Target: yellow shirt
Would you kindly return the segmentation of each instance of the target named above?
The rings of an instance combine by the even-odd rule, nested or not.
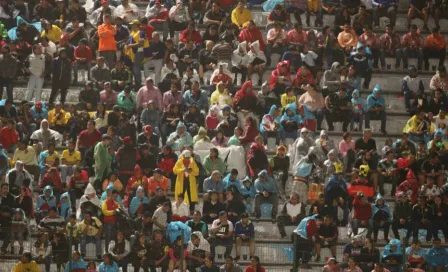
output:
[[[102,225],[101,221],[97,218],[96,217],[92,217],[92,221],[88,227],[87,234],[89,236],[93,236],[97,235]],[[82,234],[83,233],[87,226],[85,223],[85,220],[84,220],[80,223],[79,224],[79,230]]]
[[[67,235],[69,235],[71,230],[72,231],[72,235],[74,239],[75,238],[79,237],[81,233],[80,228],[78,223],[74,225],[71,225],[71,223],[68,223],[66,227],[66,231]]]
[[[69,120],[71,116],[70,113],[69,113],[64,110],[60,110],[60,115],[58,116],[55,109],[52,110],[48,112],[48,121],[50,126],[61,125],[66,125]]]
[[[251,13],[247,7],[244,8],[242,12],[240,11],[239,7],[236,7],[232,12],[231,17],[231,21],[239,27],[244,26],[251,20],[252,20]]]
[[[288,105],[292,103],[296,103],[296,97],[295,95],[291,96],[288,96],[286,93],[281,95],[281,105],[283,110],[287,105]]]
[[[20,261],[15,265],[14,270],[14,272],[38,272],[40,271],[38,266],[35,261],[31,261],[28,263],[24,264]]]
[[[81,160],[81,155],[79,151],[75,150],[74,149],[73,154],[70,155],[70,153],[68,149],[67,149],[62,152],[62,159],[65,160],[71,165],[75,164],[76,162],[80,162]]]
[[[45,164],[52,165],[53,165],[54,161],[57,159],[55,158],[60,158],[60,156],[58,152],[56,151],[55,150],[53,154],[48,156],[45,160]]]
[[[57,26],[55,25],[52,25],[52,28],[47,32],[46,30],[42,31],[41,36],[42,37],[46,37],[51,41],[55,43],[59,43],[62,34],[62,30]]]

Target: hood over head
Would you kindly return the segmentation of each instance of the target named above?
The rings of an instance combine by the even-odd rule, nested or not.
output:
[[[247,54],[247,42],[245,41],[243,42],[242,42],[237,46],[243,50],[243,53],[239,52],[239,51],[238,49],[239,54],[245,54],[243,55]]]
[[[91,183],[88,183],[84,192],[84,195],[94,194],[95,193],[96,195],[96,191]]]
[[[360,96],[360,91],[357,89],[355,89],[352,93],[352,98],[354,98],[355,93],[358,97],[359,100]]]
[[[375,96],[378,92],[382,92],[383,89],[382,88],[379,84],[376,84],[373,90],[372,94]]]
[[[259,172],[258,177],[262,177],[267,179],[268,178],[268,174],[267,170],[263,170]]]
[[[285,108],[285,114],[287,110],[288,110],[292,111],[296,116],[297,112],[297,108],[295,103],[290,103],[292,104],[288,104]]]
[[[138,175],[142,175],[142,171],[140,166],[137,164],[136,164],[134,168],[134,176]]]
[[[273,104],[275,105],[272,105],[269,111],[269,115],[271,115],[272,116],[274,112],[274,111],[278,109],[277,105]]]
[[[330,156],[333,155],[335,156],[335,160],[339,159],[338,158],[338,154],[336,150],[334,149],[332,149],[328,152],[327,157],[330,161]]]
[[[331,66],[330,71],[335,73],[339,72],[340,67],[340,63],[338,62],[334,62]]]
[[[304,133],[309,133],[309,130],[307,128],[303,127],[300,131],[300,137],[302,138],[306,137],[304,135]]]
[[[176,130],[177,130],[182,127],[185,129],[186,129],[186,128],[185,124],[181,121],[179,121],[179,123],[177,125]]]
[[[43,190],[43,194],[44,194],[48,191],[50,191],[50,196],[53,196],[53,190],[51,186],[50,185],[46,185],[48,186],[45,186]]]

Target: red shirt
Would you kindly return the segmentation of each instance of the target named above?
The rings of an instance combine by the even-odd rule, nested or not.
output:
[[[182,31],[180,35],[180,41],[186,44],[188,39],[192,40],[195,44],[199,44],[203,42],[202,41],[201,35],[199,31],[195,30],[194,29],[192,33],[189,33],[188,29],[186,29]]]
[[[3,146],[6,150],[7,149],[18,143],[19,134],[18,134],[17,130],[13,129],[10,129],[6,127],[5,127],[1,129],[0,134],[0,142]]]
[[[152,39],[152,35],[155,30],[153,26],[152,27],[149,23],[147,24],[145,29],[142,29],[145,33],[148,40],[151,40]]]
[[[92,60],[93,56],[90,47],[86,46],[85,48],[81,49],[80,46],[77,46],[74,51],[74,54],[75,60],[79,60],[81,58],[85,58],[87,62],[93,61]]]
[[[357,219],[362,221],[366,221],[370,219],[371,219],[372,214],[371,205],[370,203],[362,204],[360,202],[360,196],[356,194],[353,202],[354,210],[354,214],[353,219]]]
[[[255,268],[253,268],[253,267],[249,265],[249,267],[248,265],[245,269],[245,272],[256,272]],[[265,272],[265,268],[261,266],[259,270],[259,272]]]
[[[148,183],[148,191],[155,193],[158,186],[159,188],[159,186],[165,191],[169,190],[168,189],[168,180],[166,177],[162,176],[162,180],[160,182],[156,181],[154,177],[150,177]]]
[[[85,129],[80,133],[78,137],[79,145],[78,147],[90,148],[91,147],[102,140],[102,136],[100,132],[99,131],[95,129],[92,133],[89,133],[87,129]]]

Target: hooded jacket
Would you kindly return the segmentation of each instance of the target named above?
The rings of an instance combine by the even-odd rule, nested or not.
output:
[[[296,110],[296,105],[297,104],[294,103],[290,104],[285,107],[285,111],[280,120],[281,127],[284,131],[289,132],[293,132],[297,130],[298,128],[303,122],[299,114],[298,116]],[[288,113],[289,110],[292,114],[292,116],[291,117]],[[274,104],[271,108],[275,106],[276,107]]]
[[[328,159],[324,161],[324,166],[326,170],[325,169],[326,176],[331,176],[336,173],[335,172],[336,169],[335,168],[334,163],[341,163],[339,159],[337,150],[336,149],[332,149],[328,152],[327,157]],[[334,160],[331,159],[330,156],[334,156]]]
[[[253,177],[255,174],[255,170],[258,169],[267,169],[268,165],[268,159],[266,153],[266,151],[263,145],[262,146],[258,145],[255,141],[250,146],[247,156],[247,163],[249,170],[251,176]]]
[[[372,69],[373,63],[373,57],[371,51],[369,47],[360,42],[358,42],[356,46],[356,49],[352,51],[347,61],[355,66],[356,70],[359,71],[365,71],[371,69]],[[360,56],[357,55],[360,49],[363,48],[363,52],[364,54]]]
[[[322,78],[322,82],[323,88],[327,88],[330,91],[336,91],[337,89],[341,84],[341,79],[339,71],[340,63],[338,62],[334,62],[329,70],[326,70]]]
[[[65,266],[65,272],[77,271],[85,271],[87,268],[87,266],[85,262],[81,256],[80,256],[78,260],[76,261],[71,258],[71,260],[69,260]],[[70,271],[69,268],[70,266],[72,270]]]
[[[45,187],[43,191],[43,194],[39,195],[36,201],[36,210],[38,211],[45,210],[49,210],[51,206],[52,207],[57,207],[56,197],[53,195],[53,191],[52,187],[48,185],[48,186]],[[50,193],[50,194],[47,198],[46,193],[48,190]]]
[[[277,192],[277,186],[275,182],[272,178],[268,176],[268,174],[266,170],[262,170],[258,175],[259,179],[258,177],[255,181],[255,185],[254,186],[257,193],[267,192],[271,194],[276,194]],[[264,176],[265,180],[266,181],[261,182],[259,178]]]
[[[247,42],[244,41],[238,45],[238,48],[233,51],[232,60],[231,58],[232,66],[235,67],[239,67],[241,64],[244,68],[245,67],[249,64],[249,57],[247,53]],[[243,52],[239,52],[241,51],[238,49],[242,49]]]
[[[291,166],[295,169],[302,157],[306,156],[312,153],[313,152],[309,152],[311,147],[314,146],[314,142],[312,138],[303,134],[308,133],[309,133],[308,129],[304,128],[303,127],[300,131],[300,136],[295,141],[292,146],[290,150],[289,156],[291,160]],[[314,153],[314,148],[313,151]]]
[[[259,59],[265,63],[266,63],[266,57],[264,53],[260,48],[260,43],[258,39],[257,41],[253,42],[250,44],[250,48],[253,48],[253,50],[250,50],[248,54],[249,58],[249,63],[253,63],[255,59]],[[262,40],[264,40],[263,38]]]
[[[201,110],[206,111],[208,108],[209,103],[208,101],[208,97],[206,93],[206,92],[201,89],[199,89],[196,94],[192,89],[185,91],[183,98],[184,100],[184,104],[185,108],[188,108],[192,103],[196,104],[200,112]]]
[[[194,234],[199,237],[200,241],[198,246],[194,245],[192,241],[190,240],[188,243],[187,249],[188,253],[193,255],[194,256],[201,256],[205,257],[205,256],[207,252],[210,253],[210,245],[208,241],[204,238],[202,232],[198,231],[195,231],[191,234]]]
[[[360,96],[360,91],[357,89],[355,89],[352,93],[352,98],[351,100],[353,112],[356,114],[362,114],[365,110],[366,108],[366,104],[364,100]],[[357,95],[358,97],[356,98],[353,96]]]
[[[151,111],[148,107],[144,108],[141,114],[140,119],[142,126],[151,125],[154,131],[154,129],[159,127],[160,121],[160,117],[159,111],[156,107],[152,110]],[[154,105],[154,101],[152,101],[150,102],[147,103],[153,103]]]
[[[276,123],[279,127],[278,126],[278,130],[280,130],[280,122],[281,116],[274,117],[273,115],[274,111],[278,109],[277,105],[272,105],[268,114],[264,115],[261,122],[260,123],[259,129],[261,134],[263,134],[265,129],[265,125],[267,127],[274,127]]]
[[[68,219],[71,214],[72,214],[70,196],[69,197],[69,192],[66,192],[61,195],[60,200],[59,215],[65,219]]]
[[[419,185],[415,175],[412,170],[409,170],[406,177],[406,180],[403,182],[398,186],[397,187],[395,197],[398,198],[402,196],[402,195],[411,196],[413,204],[414,203],[415,203],[417,199],[417,197],[419,190]]]
[[[177,126],[176,128],[176,132],[171,133],[168,138],[167,140],[167,144],[171,146],[172,149],[176,151],[180,150],[183,146],[188,146],[193,145],[193,141],[192,137],[189,132],[188,132],[186,127],[182,121],[179,121]],[[182,135],[178,135],[178,131],[180,127],[184,127],[184,131]],[[178,137],[177,139],[175,138]]]
[[[311,216],[305,217],[299,224],[294,232],[295,232],[301,236],[301,237],[306,239],[310,241],[311,237],[315,235],[317,231],[316,218],[319,215],[313,215]]]
[[[403,252],[402,251],[401,244],[400,240],[396,239],[392,239],[384,248],[384,249],[381,255],[381,261],[384,262],[387,260],[392,259],[399,258],[401,261]],[[394,250],[391,249],[392,246],[396,246],[396,249]]]
[[[290,71],[290,62],[288,61],[282,61],[277,64],[276,69],[274,69],[271,73],[270,79],[269,82],[269,86],[271,90],[274,89],[278,82],[279,77],[283,76],[284,77],[290,80],[288,81],[291,82]],[[281,68],[282,66],[286,66],[286,72],[282,73],[281,70]]]
[[[144,205],[146,204],[148,205],[149,204],[149,200],[148,199],[145,195],[146,193],[143,188],[142,186],[139,186],[137,190],[136,195],[133,197],[129,207],[129,212],[131,216],[135,216],[143,213]],[[143,192],[143,197],[141,198],[138,197],[138,192]]]
[[[260,50],[263,51],[265,50],[265,43],[263,35],[260,30],[256,27],[252,29],[250,29],[247,27],[242,30],[239,35],[239,42],[243,42],[245,41],[250,44],[256,42],[256,41],[260,41]]]
[[[325,196],[326,202],[328,205],[332,205],[334,199],[338,199],[341,197],[346,200],[348,196],[348,190],[346,181],[344,178],[340,179],[338,175],[333,175],[329,180],[325,187]],[[356,207],[355,209],[355,214],[356,212]],[[355,200],[356,202],[356,198],[355,196]],[[369,207],[370,209],[370,205],[369,203]],[[369,217],[370,219],[370,214]]]
[[[385,201],[382,195],[380,194],[378,194],[375,201],[375,204],[372,205],[372,219],[375,220],[379,217],[380,219],[384,219],[380,221],[383,221],[390,222],[392,218],[390,211],[389,206]],[[383,200],[383,204],[381,207],[378,203],[379,200]]]
[[[370,94],[367,98],[367,109],[368,111],[372,108],[380,106],[383,107],[385,107],[385,100],[383,96],[382,95],[378,98],[375,97],[378,92],[382,92],[382,89],[380,85],[378,83],[374,88],[372,94]]]
[[[424,88],[423,81],[418,76],[414,77],[410,76],[413,72],[417,72],[417,70],[414,66],[410,66],[408,69],[408,75],[402,79],[402,91],[403,93],[412,92],[415,94],[421,94],[424,92]]]
[[[252,89],[252,81],[249,80],[244,83],[241,88],[235,95],[233,102],[233,106],[236,112],[242,109],[252,111],[256,111],[256,97]],[[250,89],[248,90],[246,92],[246,89]]]

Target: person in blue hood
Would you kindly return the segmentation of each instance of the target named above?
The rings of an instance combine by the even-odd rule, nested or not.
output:
[[[369,47],[365,46],[362,42],[358,42],[356,47],[350,54],[347,60],[348,63],[354,65],[360,76],[364,78],[363,88],[368,89],[370,84],[372,74],[373,60],[373,56]]]
[[[365,100],[360,97],[360,91],[356,88],[352,93],[352,97],[351,101],[352,111],[353,111],[351,120],[350,129],[352,131],[361,131],[363,126],[364,117],[366,109],[366,104]],[[354,128],[355,121],[358,125]]]
[[[282,128],[280,124],[281,120],[281,115],[279,107],[276,105],[272,105],[270,109],[269,113],[264,115],[260,123],[259,128],[260,133],[263,137],[264,138],[264,142],[267,143],[267,138],[270,136],[274,136],[276,139],[276,144],[279,144],[281,135]]]
[[[298,241],[297,245],[299,245],[296,252],[299,255],[295,256],[297,259],[301,259],[302,264],[300,268],[303,269],[312,269],[308,264],[311,258],[314,247],[313,237],[317,234],[318,227],[322,224],[322,217],[318,214],[314,214],[314,215],[306,217],[302,219],[293,233],[293,235],[296,235]]]
[[[36,201],[36,222],[39,223],[41,218],[42,219],[45,215],[44,214],[48,212],[51,207],[57,208],[57,200],[55,196],[53,194],[53,190],[51,186],[47,185],[44,189],[42,194],[38,196],[38,197]]]
[[[381,132],[386,133],[386,114],[385,109],[386,105],[384,97],[382,95],[382,90],[381,86],[377,84],[374,88],[372,93],[367,98],[367,103],[365,121],[365,127],[370,129],[370,120],[381,120]]]
[[[379,229],[382,228],[384,232],[384,236],[386,243],[390,243],[388,238],[390,226],[391,219],[391,215],[389,207],[389,205],[385,203],[385,199],[384,201],[382,194],[378,194],[376,198],[375,204],[372,205],[372,213],[373,227],[374,243],[376,243],[377,242],[378,234]]]
[[[69,192],[66,192],[62,194],[60,198],[60,202],[59,215],[65,219],[67,221],[72,212],[70,199]]]
[[[137,189],[136,194],[133,198],[130,204],[129,208],[129,212],[132,217],[141,216],[144,212],[145,206],[148,207],[149,203],[149,201],[145,194],[144,190],[142,186],[139,186]]]
[[[286,106],[285,109],[284,113],[280,120],[280,124],[281,124],[283,130],[283,134],[282,136],[283,140],[286,138],[297,138],[297,131],[299,127],[299,125],[303,123],[302,120],[301,116],[297,114],[297,107],[296,103],[293,103]]]
[[[81,271],[85,271],[87,268],[87,266],[81,255],[78,251],[74,251],[72,255],[72,259],[68,261],[66,265],[65,264],[65,268],[64,272]],[[71,271],[70,269],[71,267]]]
[[[103,201],[104,201],[111,195],[113,190],[117,190],[116,189],[113,184],[109,184],[106,189],[102,194],[100,200],[100,206],[102,205]],[[124,205],[121,196],[117,194],[116,200],[119,204],[123,209]]]
[[[235,193],[239,193],[242,194],[242,189],[243,186],[241,181],[238,177],[238,173],[239,174],[237,169],[232,169],[229,174],[228,174],[223,178],[224,188],[225,191],[231,191]]]
[[[193,144],[193,139],[189,132],[188,133],[185,124],[181,121],[180,120],[176,128],[176,131],[170,134],[167,140],[167,145],[171,146],[171,147],[174,151],[178,151],[184,146],[192,146]]]
[[[392,239],[385,247],[381,255],[381,262],[384,263],[385,268],[391,271],[392,272],[396,272],[400,271],[401,262],[403,257],[403,253],[400,240],[396,239]]]
[[[105,253],[103,256],[103,261],[98,267],[98,272],[119,272],[119,268],[116,262],[114,262],[111,254],[109,253]]]
[[[241,193],[244,199],[244,202],[246,206],[246,211],[249,215],[250,214],[252,213],[252,209],[253,201],[255,198],[256,191],[251,179],[247,176],[246,177],[242,179],[241,184],[242,182]]]
[[[261,217],[261,212],[260,208],[261,204],[268,203],[273,206],[272,211],[272,220],[274,223],[276,219],[277,209],[277,187],[276,183],[273,179],[268,176],[267,170],[262,170],[258,175],[258,177],[255,182],[255,188],[256,192],[255,199],[255,211],[257,221]]]
[[[425,259],[432,271],[446,271],[444,270],[448,265],[448,249],[444,248],[441,247],[441,241],[438,237],[433,240],[433,247],[426,251]]]

